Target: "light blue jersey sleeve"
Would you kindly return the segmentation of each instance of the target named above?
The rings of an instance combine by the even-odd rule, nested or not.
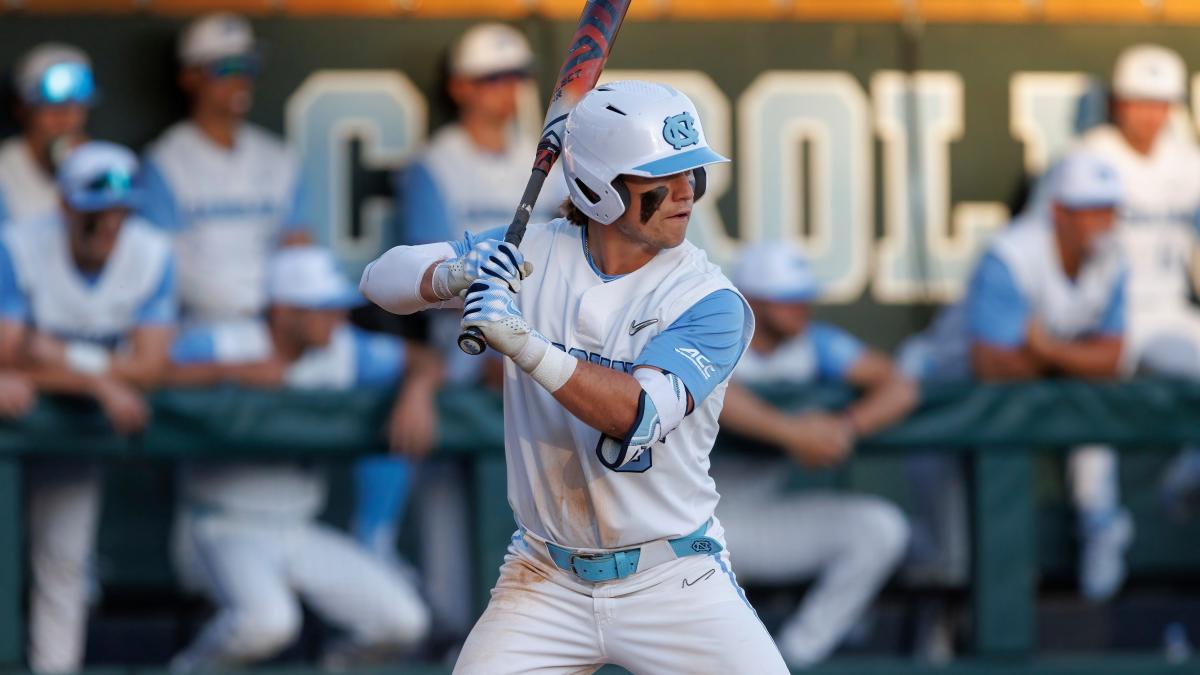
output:
[[[966,300],[966,307],[968,331],[972,340],[1003,348],[1016,348],[1024,343],[1030,309],[1026,300],[1019,291],[1012,273],[1004,262],[992,252],[988,252],[981,259],[969,283]]]
[[[693,400],[693,405],[697,406],[722,382],[729,376],[748,343],[750,336],[746,320],[747,308],[739,296],[731,290],[723,289],[709,294],[687,310],[664,331],[652,338],[635,361],[635,367],[641,365],[653,366],[678,376],[684,383]]]
[[[214,332],[212,326],[195,325],[183,329],[177,336],[170,351],[170,358],[173,363],[184,365],[190,364],[211,363],[217,361]]]
[[[1125,333],[1126,323],[1126,308],[1127,280],[1128,274],[1127,270],[1123,270],[1114,284],[1111,297],[1097,329],[1098,334],[1109,336],[1120,336]]]
[[[356,362],[356,385],[364,387],[381,387],[395,385],[404,373],[407,357],[405,345],[402,339],[388,334],[371,332],[353,328]]]
[[[843,382],[847,379],[850,370],[863,354],[866,349],[862,342],[847,332],[835,326],[821,322],[813,322],[807,329],[815,349],[819,377],[823,380]]]
[[[137,186],[141,194],[138,213],[151,223],[168,232],[176,232],[183,228],[184,222],[178,208],[174,193],[161,171],[152,160],[146,159],[143,163],[136,179]]]
[[[0,227],[10,219],[10,214],[5,199],[4,191],[0,187]]]
[[[175,323],[178,318],[178,308],[176,290],[175,264],[173,257],[169,257],[163,267],[163,272],[154,292],[142,305],[135,316],[135,323],[140,326],[155,325],[163,325]]]
[[[23,323],[27,321],[29,313],[27,300],[17,281],[15,267],[7,246],[0,240],[0,320]]]
[[[397,230],[401,238],[400,245],[416,245],[445,241],[453,237],[455,228],[441,192],[428,168],[418,160],[395,176],[397,195],[401,205],[397,211],[399,219]]]
[[[290,204],[282,222],[282,229],[284,233],[293,233],[307,231],[310,223],[305,207],[307,203],[307,192],[302,181],[298,177],[293,188]]]

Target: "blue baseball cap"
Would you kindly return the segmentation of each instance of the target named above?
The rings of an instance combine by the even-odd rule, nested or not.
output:
[[[349,309],[366,303],[357,289],[338,270],[337,262],[328,248],[312,245],[285,247],[273,256],[268,273],[268,297],[273,304],[306,309]]]
[[[70,103],[91,104],[97,95],[90,58],[82,50],[70,45],[59,43],[45,43],[32,48],[21,60],[16,72],[18,94],[25,103],[32,105],[60,105]]]
[[[90,141],[75,148],[67,155],[58,169],[57,180],[60,191],[71,208],[83,212],[93,212],[115,208],[135,208],[139,201],[139,193],[133,186],[133,179],[138,167],[138,161],[133,152],[121,145],[103,141]]]
[[[1108,162],[1085,150],[1069,153],[1052,169],[1051,184],[1051,200],[1068,209],[1112,208],[1118,206],[1122,200],[1122,188],[1120,178],[1115,169]]]
[[[794,245],[781,241],[771,241],[748,245],[739,253],[733,276],[734,285],[748,298],[779,302],[809,302],[816,298],[820,289],[805,255]]]

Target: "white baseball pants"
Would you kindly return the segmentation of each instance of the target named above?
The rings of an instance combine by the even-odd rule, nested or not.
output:
[[[80,671],[84,654],[87,617],[88,572],[97,530],[102,490],[101,472],[94,464],[70,460],[36,462],[29,470],[29,537],[32,577],[29,634],[29,665],[36,673],[65,673]]]
[[[290,644],[299,632],[302,616],[299,600],[303,599],[318,614],[349,633],[351,641],[365,649],[407,649],[423,638],[429,629],[429,612],[413,587],[343,533],[308,519],[258,518],[241,514],[218,513],[186,516],[180,522],[191,544],[179,551],[181,568],[202,570],[203,587],[218,607],[218,612],[192,644],[171,663],[176,672],[203,672],[269,657]]]
[[[592,673],[605,663],[617,664],[638,675],[719,674],[773,675],[789,673],[778,651],[736,582],[726,553],[690,556],[669,561],[621,580],[591,584],[555,566],[542,543],[530,537],[514,536],[488,606],[468,637],[454,671],[458,675],[516,675],[536,672],[542,675]]]

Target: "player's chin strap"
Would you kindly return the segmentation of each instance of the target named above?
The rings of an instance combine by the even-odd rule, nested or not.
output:
[[[673,374],[652,368],[637,368],[632,375],[642,386],[637,413],[633,424],[623,440],[604,435],[597,447],[597,456],[602,464],[612,470],[616,470],[637,459],[656,442],[663,441],[669,433],[678,427],[687,412],[687,392],[682,380]]]

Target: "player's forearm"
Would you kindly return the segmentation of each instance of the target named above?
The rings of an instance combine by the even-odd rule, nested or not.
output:
[[[891,377],[868,390],[860,400],[848,408],[845,413],[853,424],[854,430],[858,435],[864,436],[872,434],[897,422],[909,413],[919,401],[919,392],[915,383],[897,373],[893,373]]]
[[[575,416],[586,424],[613,438],[625,438],[635,422],[642,387],[632,375],[593,364],[580,360],[569,380],[554,393],[554,398]]]
[[[80,373],[56,366],[41,366],[22,371],[39,391],[48,393],[95,397],[97,391],[99,376]]]
[[[785,445],[789,432],[787,414],[775,408],[741,385],[731,382],[727,388],[719,421],[722,428],[758,440],[776,445]]]
[[[1035,356],[1022,348],[1014,349],[1004,349],[977,343],[971,347],[972,370],[976,378],[986,381],[1005,381],[1034,379],[1044,375],[1044,366]]]
[[[441,301],[433,291],[433,270],[438,262],[453,256],[453,248],[447,243],[418,246],[403,246],[392,248],[366,267],[358,287],[366,298],[388,311],[397,314],[410,314],[433,307],[450,306],[451,301]]]
[[[227,369],[224,365],[215,363],[200,363],[196,364],[172,364],[167,368],[164,385],[178,387],[198,387],[215,386],[229,381],[230,377]]]
[[[1054,341],[1044,346],[1039,354],[1043,361],[1062,374],[1067,376],[1089,378],[1108,378],[1117,376],[1123,340],[1117,337],[1102,337],[1072,342]]]

